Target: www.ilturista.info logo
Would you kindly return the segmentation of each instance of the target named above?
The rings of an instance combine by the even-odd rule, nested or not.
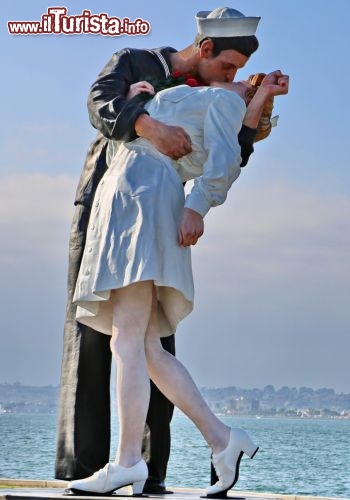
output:
[[[100,34],[106,36],[133,35],[147,35],[150,31],[150,24],[146,21],[139,18],[132,22],[127,18],[109,17],[107,13],[92,14],[90,10],[83,10],[82,15],[71,16],[67,16],[67,7],[49,7],[46,14],[41,15],[41,21],[8,21],[7,24],[9,33],[15,35],[28,35],[63,34],[67,35],[80,34]]]

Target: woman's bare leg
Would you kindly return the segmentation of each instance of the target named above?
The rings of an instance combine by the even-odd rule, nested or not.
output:
[[[141,459],[141,447],[150,394],[150,382],[146,364],[144,338],[150,317],[152,298],[152,281],[144,281],[113,291],[113,298],[114,303],[111,348],[116,363],[117,377],[116,387],[119,423],[119,440],[116,458],[118,464],[125,467],[131,467]]]
[[[207,495],[222,494],[232,487],[238,479],[240,460],[243,452],[253,458],[258,448],[243,429],[230,429],[219,420],[210,410],[188,372],[178,360],[162,348],[159,335],[157,303],[152,282],[148,281],[135,284],[116,291],[113,295],[114,304],[113,331],[111,342],[111,349],[117,365],[117,394],[119,417],[120,436],[116,460],[117,464],[110,464],[88,478],[72,481],[68,486],[74,491],[109,493],[122,486],[132,484],[134,494],[141,493],[148,473],[147,465],[141,458],[141,448],[142,438],[149,400],[150,386],[148,373],[160,390],[194,422],[213,451],[212,461],[219,479],[216,484],[207,488]]]
[[[173,356],[163,349],[159,338],[158,315],[154,289],[153,298],[152,311],[147,331],[145,344],[148,370],[151,379],[170,401],[184,412],[196,425],[215,454],[226,448],[229,439],[230,429],[217,418],[210,409],[202,396],[192,378],[184,366]]]

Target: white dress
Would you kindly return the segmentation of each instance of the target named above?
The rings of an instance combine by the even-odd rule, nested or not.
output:
[[[111,290],[140,281],[151,280],[156,284],[161,322],[161,335],[165,336],[174,333],[177,325],[193,308],[194,291],[190,247],[180,247],[177,242],[179,221],[185,205],[205,216],[210,207],[223,203],[230,187],[239,174],[241,158],[237,136],[240,130],[246,107],[243,100],[235,93],[224,89],[207,87],[193,88],[183,85],[159,92],[147,105],[150,115],[167,124],[182,126],[191,136],[193,152],[176,162],[156,150],[149,141],[141,138],[131,142],[119,144],[115,155],[96,192],[92,208],[84,253],[73,299],[77,306],[77,320],[105,334],[111,334],[112,324],[112,304],[110,298]],[[183,182],[195,178],[192,191],[185,200]]]

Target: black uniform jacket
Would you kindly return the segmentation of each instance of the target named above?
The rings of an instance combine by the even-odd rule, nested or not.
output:
[[[138,103],[124,99],[131,84],[148,78],[157,79],[164,79],[166,75],[162,57],[171,72],[170,54],[177,51],[169,46],[158,49],[151,50],[127,48],[115,53],[101,72],[96,82],[92,85],[88,100],[89,117],[92,124],[99,132],[94,142],[90,145],[76,193],[75,204],[81,204],[87,207],[91,207],[95,191],[98,183],[106,170],[106,150],[109,139],[132,141],[137,137],[134,128],[134,124],[139,115],[146,112]],[[256,129],[252,129],[243,125],[239,135],[242,160],[241,166],[245,166],[250,155],[253,151],[253,143],[256,133]]]

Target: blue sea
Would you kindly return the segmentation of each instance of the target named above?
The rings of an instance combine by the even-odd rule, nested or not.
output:
[[[253,461],[246,457],[242,459],[239,480],[235,487],[236,491],[265,492],[282,494],[307,495],[350,498],[350,420],[255,418],[221,417],[228,425],[244,427],[261,447]],[[54,479],[55,442],[56,438],[56,415],[28,414],[1,414],[0,419],[0,478],[43,479]],[[172,423],[172,451],[168,468],[167,485],[175,487],[190,487],[205,488],[210,482],[210,452],[196,428],[182,413],[176,411]],[[110,452],[114,456],[115,444]],[[113,441],[117,440],[116,432],[114,432]]]

